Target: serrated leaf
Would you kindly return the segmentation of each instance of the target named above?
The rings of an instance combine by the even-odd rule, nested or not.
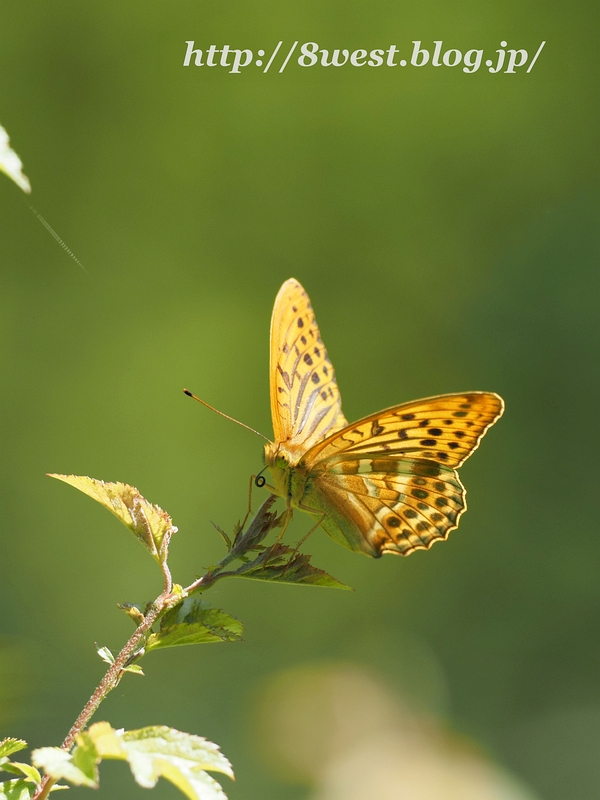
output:
[[[127,760],[138,784],[146,788],[153,788],[161,776],[170,781],[191,800],[227,800],[219,783],[206,774],[205,770],[220,772],[234,778],[230,763],[221,753],[217,746],[203,738],[162,726],[154,726],[132,731],[113,730],[108,723],[95,723],[87,732],[94,742],[100,757]]]
[[[351,590],[350,586],[342,583],[324,571],[310,564],[310,555],[299,553],[280,543],[275,543],[251,562],[242,565],[233,574],[238,576],[257,580],[318,586]]]
[[[166,560],[170,538],[177,530],[168,514],[158,506],[149,503],[134,487],[118,482],[106,482],[83,476],[51,474],[48,475],[73,486],[94,499],[110,511],[131,531],[160,564]]]
[[[220,610],[211,607],[204,601],[195,597],[189,597],[169,610],[160,620],[160,630],[150,635],[146,644],[146,651],[160,648],[192,644],[225,641],[238,641],[243,635],[243,625],[239,620]]]
[[[29,194],[31,191],[31,186],[29,180],[23,173],[23,165],[20,158],[10,146],[10,139],[5,129],[0,126],[0,171],[3,172],[17,184],[24,192]]]
[[[37,769],[29,764],[20,762],[6,762],[0,765],[0,769],[7,772],[18,775],[21,777],[24,775],[26,780],[28,780],[34,783],[39,783],[41,779],[40,774]]]
[[[214,522],[212,522],[213,527],[214,527],[224,540],[227,547],[228,551],[230,551],[233,545],[232,541],[225,531],[218,525]]]
[[[271,494],[264,502],[259,509],[257,513],[250,523],[245,533],[239,524],[234,527],[234,548],[237,553],[242,554],[247,551],[257,547],[265,538],[271,530],[280,526],[284,515],[278,516],[275,512],[270,512],[270,508],[277,499],[276,495]]]
[[[10,737],[0,740],[0,758],[8,756],[27,747],[27,742],[21,739],[13,738]]]
[[[32,760],[35,766],[42,768],[46,774],[57,780],[64,779],[75,785],[81,785],[98,788],[98,771],[97,766],[100,760],[95,744],[86,732],[77,736],[76,745],[71,753],[58,747],[45,747],[32,751]]]
[[[27,781],[21,779],[17,779],[3,782],[0,782],[0,800],[28,800],[33,796],[36,787]]]

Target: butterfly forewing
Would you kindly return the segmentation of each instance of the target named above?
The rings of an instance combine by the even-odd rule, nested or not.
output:
[[[443,395],[407,403],[384,410],[345,427],[316,445],[307,453],[304,460],[308,467],[313,467],[325,460],[342,453],[346,456],[366,456],[391,455],[411,459],[424,459],[451,467],[459,467],[477,447],[483,435],[503,412],[503,401],[497,394],[484,392]]]
[[[308,296],[300,284],[293,278],[283,284],[276,298],[271,323],[271,362],[270,369],[271,391],[271,407],[276,443],[289,443],[288,451],[298,450],[298,457],[319,441],[347,424],[341,410],[341,400],[333,368],[325,350]]]
[[[435,541],[446,539],[451,530],[457,527],[460,516],[466,508],[465,491],[455,471],[430,461],[402,459],[390,457],[375,459],[353,459],[349,462],[340,459],[316,477],[313,490],[318,505],[331,521],[328,532],[332,533],[331,524],[336,525],[350,547],[377,556],[385,552],[407,555],[418,549],[428,549]]]

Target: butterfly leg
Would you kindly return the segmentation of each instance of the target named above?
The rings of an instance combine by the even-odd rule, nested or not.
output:
[[[257,483],[257,478],[261,477],[259,472],[259,475],[251,475],[250,477],[248,495],[248,505],[247,512],[241,526],[242,530],[245,526],[247,521],[252,512],[252,500],[253,486],[257,486],[260,488],[265,488],[272,493],[277,494],[274,488],[265,482]],[[265,481],[263,477],[261,481]]]
[[[293,513],[293,509],[288,506],[281,516],[285,516],[285,519],[282,525],[281,530],[272,546],[274,546],[280,542],[292,518]],[[265,562],[263,566],[263,570],[267,567],[267,562]],[[285,575],[285,568],[283,573]]]
[[[320,512],[307,506],[300,504],[298,507],[302,510],[306,511],[312,514],[320,514],[320,518],[317,522],[301,539],[293,550],[287,565],[283,572],[284,575],[287,568],[295,558],[301,546],[309,537],[322,523],[326,516],[325,512]],[[291,512],[290,517],[291,519]]]
[[[282,525],[281,530],[276,539],[274,544],[276,544],[282,539],[289,524],[292,518],[293,513],[293,509],[289,506],[284,512],[285,519]]]
[[[255,474],[250,476],[248,495],[248,503],[247,512],[241,525],[241,530],[244,529],[247,521],[252,512],[252,494],[254,482],[256,478]]]

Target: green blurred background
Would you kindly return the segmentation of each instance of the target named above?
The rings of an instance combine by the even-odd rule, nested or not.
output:
[[[311,296],[350,420],[402,401],[454,390],[494,390],[506,399],[507,412],[462,471],[471,508],[447,543],[405,559],[370,560],[342,549],[318,531],[305,546],[319,564],[356,589],[354,593],[230,580],[212,590],[212,601],[245,621],[244,643],[157,652],[144,661],[147,678],[126,677],[98,714],[118,728],[161,723],[206,736],[219,743],[236,768],[237,784],[225,786],[231,798],[304,799],[315,789],[294,781],[261,754],[260,714],[268,688],[280,670],[331,662],[356,665],[466,737],[544,800],[590,800],[600,795],[600,541],[595,499],[600,473],[599,401],[598,50],[598,4],[534,0],[394,3],[390,0],[226,3],[6,0],[0,32],[0,116],[33,184],[32,201],[87,267],[85,273],[53,242],[7,179],[0,180],[0,298],[1,436],[0,735],[24,736],[34,746],[59,743],[103,672],[93,641],[118,649],[132,629],[116,602],[144,602],[158,593],[161,576],[135,539],[89,499],[45,477],[46,472],[66,472],[128,482],[171,513],[180,530],[171,548],[174,578],[185,583],[224,553],[210,519],[229,529],[244,512],[248,475],[261,466],[261,441],[183,397],[184,385],[226,412],[269,434],[268,331],[272,302],[283,279],[297,277]],[[465,74],[457,69],[287,69],[286,73],[181,67],[186,42],[270,49],[278,41],[314,41],[327,48],[434,46],[496,50],[501,39],[531,51],[548,42],[531,74]],[[98,796],[118,800],[147,796],[120,765],[107,765]],[[153,793],[157,799],[181,796],[162,782]],[[294,534],[301,537],[309,519],[295,519]]]

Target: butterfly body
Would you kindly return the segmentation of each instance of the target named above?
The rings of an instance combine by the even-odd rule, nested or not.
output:
[[[268,444],[265,448],[265,462],[270,471],[275,493],[284,498],[289,508],[299,507],[305,494],[307,472],[301,463],[294,464],[283,454],[275,449],[273,445]]]
[[[455,471],[477,447],[483,435],[503,412],[503,400],[495,393],[477,392],[443,395],[394,406],[349,425],[341,412],[341,400],[333,368],[323,345],[308,296],[299,283],[291,278],[283,285],[275,301],[271,327],[271,407],[276,441],[265,446],[265,461],[273,480],[272,491],[284,498],[289,509],[297,508],[310,514],[331,537],[352,550],[377,557],[388,551],[405,556],[417,549],[428,549],[434,541],[446,538],[466,508],[465,491]]]

